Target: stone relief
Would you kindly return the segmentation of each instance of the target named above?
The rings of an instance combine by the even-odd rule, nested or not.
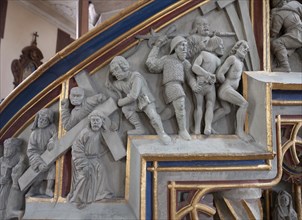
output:
[[[203,110],[205,106],[205,122],[204,135],[210,135],[212,131],[212,127],[211,126],[213,118],[214,107],[216,99],[216,90],[215,86],[216,80],[216,72],[217,68],[221,65],[221,61],[218,56],[222,56],[224,52],[224,48],[222,39],[216,36],[214,36],[207,41],[205,48],[195,60],[193,64],[192,69],[196,77],[196,85],[198,88],[194,90],[194,94],[196,99],[196,106],[194,112],[194,124],[195,122],[194,133],[196,134],[200,134],[201,128],[201,124],[203,116]],[[203,104],[205,100],[205,105]]]
[[[291,195],[288,192],[284,191],[279,191],[275,203],[275,207],[273,211],[273,220],[297,220],[297,214],[293,208],[292,199]]]
[[[0,159],[0,219],[4,219],[19,218],[23,215],[24,207],[24,195],[19,189],[18,183],[17,181],[24,171],[26,167],[24,156],[22,156],[20,147],[22,146],[24,140],[17,138],[9,138],[4,141],[4,155]]]
[[[92,96],[86,98],[85,95],[84,89],[80,87],[75,87],[70,90],[69,100],[67,99],[62,100],[61,105],[62,103],[62,120],[63,126],[66,131],[68,131],[78,123],[84,118],[88,116],[94,109],[97,105],[104,102],[107,98],[104,94],[99,94]],[[73,108],[70,110],[69,106],[71,104]]]
[[[34,171],[40,173],[39,177],[37,179],[31,187],[27,195],[30,196],[43,194],[53,198],[53,191],[55,179],[55,163],[48,166],[40,156],[46,151],[52,151],[56,147],[55,144],[58,138],[56,125],[54,123],[54,112],[50,109],[45,108],[39,111],[36,116],[33,125],[31,134],[29,138],[27,152],[30,164]],[[44,180],[46,180],[47,184],[45,192],[41,192],[41,185]]]
[[[108,158],[110,153],[108,148],[102,135],[101,130],[108,130],[105,124],[105,117],[100,111],[95,110],[88,116],[89,120],[89,126],[83,129],[74,142],[72,148],[72,180],[71,189],[68,197],[68,201],[75,204],[80,209],[86,207],[86,205],[99,200],[111,198],[114,196],[113,191],[111,188],[112,184],[109,177],[110,173],[104,167],[112,165],[107,161],[114,161],[110,158],[106,160],[105,157]]]
[[[236,113],[236,134],[243,140],[248,142],[253,140],[253,138],[244,132],[244,124],[247,111],[248,103],[241,94],[237,91],[243,70],[243,62],[245,57],[249,50],[249,47],[246,41],[240,40],[235,44],[230,53],[230,55],[224,62],[217,72],[217,78],[221,85],[219,87],[217,94],[221,104],[221,108],[217,109],[215,112],[213,120],[214,122],[220,119],[231,112],[231,108],[230,104],[233,104],[239,107]]]
[[[146,59],[139,59],[140,64],[145,64],[147,68],[147,75],[159,74],[164,90],[165,108],[159,115],[157,111],[157,99],[153,94],[142,72],[130,71],[131,62],[120,56],[115,57],[109,65],[110,73],[115,78],[112,84],[121,94],[117,103],[125,117],[136,129],[126,131],[128,135],[139,135],[146,134],[145,124],[137,112],[144,112],[150,121],[160,140],[165,144],[171,144],[171,139],[167,134],[163,121],[172,118],[175,114],[180,137],[189,141],[191,137],[187,128],[186,115],[192,113],[186,109],[188,101],[195,100],[195,107],[192,115],[194,120],[188,124],[193,127],[193,134],[200,134],[203,126],[203,134],[209,135],[217,132],[212,127],[213,123],[218,122],[231,112],[232,103],[240,108],[236,111],[236,134],[242,139],[248,142],[254,140],[245,133],[243,129],[248,103],[238,91],[239,84],[244,66],[244,59],[249,50],[248,42],[242,40],[238,41],[231,50],[230,54],[225,60],[224,41],[218,36],[234,36],[233,32],[224,32],[210,31],[208,22],[204,17],[198,16],[194,21],[193,30],[189,35],[183,34],[174,35],[170,43],[169,55],[159,56],[169,41],[168,36],[160,36],[155,40],[154,44]],[[72,145],[72,183],[70,192],[68,196],[68,201],[76,205],[80,209],[95,201],[111,198],[116,198],[116,193],[112,186],[114,179],[111,175],[110,171],[116,163],[112,158],[108,144],[104,138],[101,131],[109,131],[114,128],[114,124],[100,112],[93,111],[99,104],[104,103],[107,98],[104,94],[99,94],[86,98],[84,90],[80,87],[71,88],[69,99],[62,100],[62,123],[65,130],[69,131],[79,122],[88,116],[89,126],[83,129]],[[31,164],[37,172],[43,172],[31,189],[28,195],[35,195],[40,190],[41,180],[48,180],[45,194],[53,198],[54,171],[54,164],[48,168],[39,156],[46,150],[52,150],[57,136],[56,127],[53,123],[53,112],[47,108],[39,111],[35,120],[32,133],[28,142],[28,156]],[[189,85],[186,89],[185,81]],[[110,121],[109,126],[106,122]]]
[[[172,39],[170,45],[170,54],[160,58],[158,57],[160,48],[167,43],[168,39],[165,35],[158,38],[150,52],[146,61],[146,65],[151,73],[163,73],[163,78],[162,83],[164,86],[164,96],[166,104],[172,104],[173,106],[178,126],[178,132],[181,137],[186,140],[191,140],[191,137],[187,130],[186,125],[186,116],[185,99],[186,95],[182,85],[186,79],[193,88],[192,71],[190,62],[186,59],[187,51],[187,42],[185,38],[181,36],[177,36]]]
[[[144,126],[137,112],[142,111],[146,114],[149,119],[151,124],[155,130],[161,141],[165,144],[169,144],[171,141],[170,137],[165,133],[160,116],[156,111],[155,100],[150,90],[146,81],[140,73],[130,71],[130,66],[127,60],[124,57],[118,56],[111,61],[110,66],[110,71],[116,79],[113,83],[114,86],[119,92],[123,93],[123,98],[118,99],[118,104],[121,108],[123,113],[128,120],[136,129],[127,131],[128,135],[140,135],[145,133]]]
[[[278,72],[291,72],[291,67],[289,61],[289,57],[296,51],[299,53],[300,59],[297,60],[300,62],[296,63],[300,66],[299,71],[301,71],[302,47],[302,24],[301,20],[302,14],[302,4],[297,1],[273,0],[272,5],[273,9],[271,11],[271,26],[270,30],[271,36],[271,50],[273,55],[275,59],[273,63],[273,71]]]

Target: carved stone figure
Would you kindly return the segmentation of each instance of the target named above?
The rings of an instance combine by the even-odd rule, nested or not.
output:
[[[187,56],[189,60],[193,62],[196,58],[201,52],[202,51],[207,49],[207,44],[210,39],[215,36],[222,37],[228,37],[235,36],[235,33],[231,32],[221,32],[214,30],[210,30],[210,25],[207,19],[202,16],[197,16],[194,20],[192,30],[187,38],[188,44],[188,52]]]
[[[22,140],[17,138],[9,138],[4,141],[4,155],[0,159],[0,219],[8,219],[11,213],[8,213],[8,210],[12,210],[14,207],[8,207],[13,205],[12,202],[7,202],[13,200],[8,198],[12,196],[12,188],[18,188],[17,182],[17,178],[21,175],[20,170],[16,169],[18,164],[20,160],[20,154],[17,149],[22,145]],[[13,201],[15,204],[21,201]]]
[[[170,55],[164,56],[160,58],[158,56],[160,49],[167,41],[167,37],[163,36],[158,38],[150,52],[147,59],[146,64],[151,73],[163,73],[164,97],[167,104],[172,104],[173,105],[178,125],[179,134],[183,139],[187,140],[191,140],[191,137],[188,132],[186,128],[185,91],[184,93],[183,84],[186,78],[191,87],[193,87],[192,76],[193,74],[191,69],[191,65],[186,58],[187,52],[187,41],[182,36],[177,36],[173,38],[170,44]]]
[[[41,184],[43,180],[47,180],[47,184],[45,194],[50,197],[53,197],[53,189],[55,177],[55,164],[50,165],[52,166],[47,166],[41,156],[46,150],[51,151],[55,146],[57,139],[57,129],[54,123],[54,114],[52,110],[47,108],[40,110],[37,114],[33,124],[32,131],[28,143],[27,156],[28,154],[29,161],[34,171],[39,172],[43,172],[39,176],[36,181],[32,186],[28,194],[30,196],[37,194],[39,190]]]
[[[152,125],[160,139],[164,144],[169,144],[171,141],[170,137],[165,133],[160,116],[156,111],[155,100],[150,90],[146,81],[143,76],[139,73],[129,71],[130,67],[128,62],[125,58],[120,56],[116,56],[110,63],[110,70],[112,74],[116,79],[113,84],[118,90],[124,94],[124,97],[118,100],[118,105],[122,107],[122,111],[131,124],[136,128],[128,131],[128,135],[135,134],[142,134],[145,132],[144,127],[141,121],[137,112],[142,110],[148,117]]]
[[[68,131],[84,118],[88,116],[94,109],[97,105],[103,102],[108,98],[103,95],[104,94],[99,94],[89,97],[85,98],[84,89],[83,89],[79,87],[75,87],[71,89],[69,99],[71,100],[66,99],[62,100],[61,105],[62,103],[62,121],[64,129]],[[73,107],[73,108],[70,112],[69,106],[70,102]]]
[[[201,51],[203,51],[206,47],[207,43],[210,38],[210,33],[208,20],[201,16],[197,16],[199,17],[196,17],[193,23],[193,28],[190,34],[191,35],[187,37],[188,45],[188,57],[192,59],[193,61],[195,57],[199,55]]]
[[[201,52],[199,56],[196,59],[192,67],[193,72],[196,74],[196,82],[201,88],[201,90],[197,92],[194,92],[196,99],[196,107],[194,111],[194,119],[195,123],[194,132],[196,134],[200,134],[201,130],[201,123],[203,116],[204,98],[206,102],[205,109],[205,123],[204,134],[207,135],[211,134],[211,127],[213,116],[214,107],[216,99],[216,87],[215,89],[216,75],[215,75],[217,68],[222,64],[218,56],[222,56],[224,52],[224,47],[222,39],[216,36],[214,36],[208,40],[206,50]]]
[[[219,69],[216,76],[221,85],[218,90],[218,96],[221,102],[221,108],[217,109],[214,114],[213,123],[231,112],[231,103],[239,107],[236,114],[236,134],[243,140],[248,142],[253,140],[252,137],[246,134],[243,129],[247,110],[248,106],[248,103],[240,93],[236,91],[238,88],[242,73],[244,64],[243,63],[245,57],[249,50],[249,47],[246,41],[240,39],[233,47],[230,53],[230,55],[225,61]]]
[[[105,167],[104,157],[109,154],[109,150],[105,143],[104,139],[100,131],[108,129],[104,124],[105,120],[105,116],[101,112],[94,110],[88,117],[90,122],[89,126],[83,129],[80,134],[74,142],[72,148],[72,159],[73,163],[72,170],[72,183],[70,192],[68,196],[68,201],[75,204],[80,209],[86,207],[87,204],[100,200],[113,197],[112,189],[110,188],[109,179],[109,173],[106,172]]]
[[[277,199],[273,213],[273,220],[297,220],[297,214],[293,208],[292,202],[292,198],[290,194],[288,192],[284,191],[280,191],[278,194]]]
[[[271,49],[276,59],[278,64],[274,71],[286,72],[290,72],[291,70],[288,60],[289,55],[297,49],[302,47],[302,24],[301,20],[302,14],[302,4],[297,1],[292,1],[288,2],[284,0],[273,0],[272,3],[273,8],[271,15],[271,31],[270,29],[271,37]]]

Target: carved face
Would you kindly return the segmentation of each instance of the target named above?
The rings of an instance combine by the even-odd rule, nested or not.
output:
[[[103,122],[103,121],[101,117],[97,116],[93,116],[90,118],[90,122],[91,128],[93,131],[97,131],[100,130],[101,126],[102,128]]]
[[[84,97],[84,91],[80,88],[73,88],[71,91],[70,97],[70,101],[72,105],[77,106],[81,105],[83,101]]]
[[[287,207],[288,206],[290,201],[289,202],[289,197],[286,195],[281,195],[280,200],[279,198],[280,204],[280,206],[285,207]]]
[[[128,71],[124,71],[121,67],[118,62],[114,62],[110,63],[110,71],[111,71],[113,76],[116,77],[117,80],[123,80],[127,78],[128,76]]]
[[[15,147],[11,145],[10,141],[9,143],[8,143],[4,145],[4,150],[3,155],[5,158],[9,158],[10,157],[14,154],[15,150]]]
[[[249,47],[246,43],[242,43],[237,50],[236,53],[238,56],[244,58],[248,52],[249,51]]]
[[[176,45],[175,52],[180,60],[183,60],[181,61],[185,60],[187,53],[187,42],[185,41],[180,42],[177,46]]]
[[[40,114],[38,118],[38,122],[37,124],[38,128],[44,128],[48,126],[50,122],[49,121],[48,115],[46,114]]]
[[[215,50],[215,52],[218,56],[222,56],[224,53],[224,47],[223,43],[219,43],[219,44]]]
[[[200,22],[202,23],[197,23],[196,25],[197,29],[197,33],[199,33],[199,34],[208,36],[209,34],[209,24],[206,22]]]

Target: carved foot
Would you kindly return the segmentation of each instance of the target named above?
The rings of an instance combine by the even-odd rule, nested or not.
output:
[[[187,130],[181,130],[180,132],[179,130],[179,135],[184,139],[189,141],[190,139],[191,141],[191,137]]]
[[[54,195],[52,190],[50,189],[46,189],[45,194],[46,195],[50,197],[53,197]]]
[[[138,128],[131,130],[127,131],[127,134],[130,135],[143,135],[145,132],[146,131],[142,128]]]
[[[238,133],[236,134],[240,137],[239,138],[248,143],[254,142],[255,141],[253,137],[245,133]]]
[[[158,134],[158,135],[160,139],[163,143],[163,144],[168,145],[172,142],[170,137],[165,133],[163,134]]]
[[[201,134],[200,129],[201,128],[196,128],[193,130],[192,128],[191,131],[193,131],[194,134],[197,135]]]
[[[204,133],[204,135],[209,136],[212,132],[211,133],[212,129],[210,128],[205,128]]]

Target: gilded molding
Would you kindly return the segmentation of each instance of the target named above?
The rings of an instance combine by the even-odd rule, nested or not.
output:
[[[272,100],[272,105],[275,106],[300,106],[302,105],[302,101],[295,101],[279,100]]]
[[[55,198],[59,199],[62,195],[63,183],[62,178],[63,180],[64,159],[64,155],[63,154],[56,162],[56,171],[55,188],[55,192],[54,194]],[[68,98],[69,88],[69,79],[65,80],[66,81],[62,83],[62,87],[59,102],[59,121],[58,134],[58,138],[60,138],[65,135],[66,132],[63,127],[62,120],[62,108],[61,101],[67,98]]]
[[[146,201],[146,160],[143,158],[141,158],[141,170],[140,187],[140,201],[141,199],[140,208],[140,219],[146,219],[146,205],[145,207]]]
[[[266,106],[266,117],[267,135],[267,147],[269,152],[273,152],[273,145],[272,128],[272,102],[271,104],[272,96],[272,84],[270,83],[266,83],[266,96],[265,94],[266,102],[265,100]]]
[[[263,13],[263,42],[263,59],[264,65],[263,63],[264,71],[269,72],[271,72],[270,52],[270,11],[270,7],[269,0],[263,0],[263,9],[262,7]]]

